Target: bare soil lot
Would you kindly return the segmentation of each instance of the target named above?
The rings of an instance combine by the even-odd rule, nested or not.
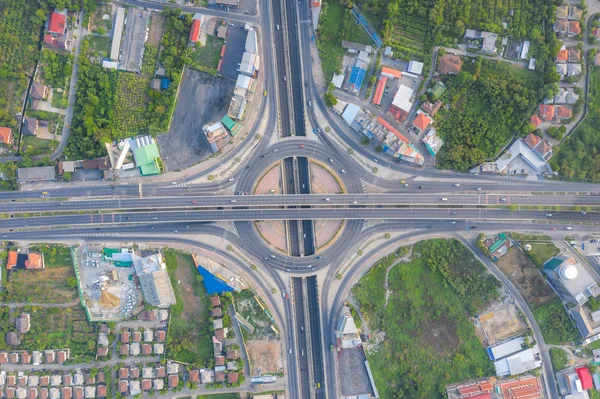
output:
[[[66,282],[69,277],[75,277],[72,267],[58,267],[39,270],[18,270],[12,271],[9,275],[8,282],[5,284],[4,295],[7,300],[11,300],[15,302],[35,302],[54,303],[58,304],[70,302],[77,298],[77,292],[76,287],[70,285]]]
[[[235,82],[207,74],[187,67],[184,72],[170,129],[168,134],[162,134],[157,137],[163,161],[168,171],[180,170],[190,166],[204,159],[212,153],[210,146],[202,130],[203,125],[220,120],[226,114],[233,92]]]
[[[478,334],[484,345],[491,345],[495,343],[527,331],[528,327],[523,318],[518,312],[516,306],[512,303],[505,303],[486,313],[480,315],[478,320],[479,324],[477,330]]]
[[[165,20],[164,16],[158,13],[152,13],[151,17],[151,21],[149,33],[147,41],[149,43],[158,46],[160,43],[161,38],[163,33]]]
[[[250,369],[251,375],[258,375],[259,371],[263,373],[275,373],[283,371],[283,363],[281,357],[281,341],[278,339],[272,339],[270,340],[250,340],[246,342],[246,347],[250,362]]]
[[[513,248],[504,256],[498,260],[497,265],[517,287],[531,307],[535,309],[555,298],[555,294],[543,277],[541,273],[518,248]]]

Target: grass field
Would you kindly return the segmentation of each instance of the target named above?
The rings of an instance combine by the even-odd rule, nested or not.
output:
[[[531,250],[525,252],[531,261],[540,269],[546,261],[551,258],[555,256],[560,252],[558,248],[552,242],[548,243],[542,243],[530,242]],[[528,244],[525,241],[524,244]]]
[[[207,36],[206,41],[206,45],[202,48],[198,43],[191,52],[191,59],[193,64],[209,68],[216,69],[220,58],[220,53],[225,40],[212,36]]]
[[[54,91],[51,103],[52,107],[58,108],[62,108],[62,103],[63,95],[64,95],[62,92]]]
[[[326,80],[330,80],[334,73],[339,70],[345,50],[341,46],[342,41],[346,40],[365,44],[372,45],[372,40],[360,25],[356,25],[356,20],[345,6],[334,0],[329,0],[327,3],[327,8],[326,12],[321,14],[319,26],[316,37],[322,67]]]
[[[34,136],[24,135],[21,142],[21,147],[24,151],[29,147],[33,147],[34,154],[47,154],[53,152],[58,146],[58,141],[54,140],[48,140],[39,138]]]
[[[568,360],[568,357],[565,351],[561,349],[557,348],[550,348],[550,351],[549,349],[553,369],[556,372],[564,369]]]
[[[67,267],[72,267],[72,260],[69,247],[67,246],[54,244],[44,245],[29,246],[31,251],[40,251],[44,254],[45,266],[46,268]]]
[[[89,42],[89,49],[96,55],[100,57],[108,57],[111,47],[112,40],[110,37],[100,36],[88,36]]]
[[[553,301],[548,303],[533,311],[535,319],[538,323],[547,344],[559,344],[579,341],[580,338],[559,299]]]
[[[391,293],[387,307],[384,299],[385,276],[390,257],[382,259],[354,288],[353,293],[367,317],[370,328],[385,332],[385,339],[376,347],[366,349],[367,357],[381,398],[445,398],[444,386],[449,383],[493,374],[493,367],[475,333],[474,327],[468,317],[473,308],[489,298],[477,298],[462,290],[457,281],[458,273],[470,269],[473,274],[467,277],[474,284],[479,284],[495,297],[497,284],[485,271],[484,267],[472,257],[464,247],[460,251],[455,240],[431,240],[415,244],[412,261],[396,265],[390,270],[388,283]],[[445,266],[439,259],[448,259]],[[455,270],[448,274],[448,268]]]
[[[209,328],[209,313],[210,303],[204,286],[198,276],[197,270],[191,255],[179,251],[165,250],[164,255],[168,272],[174,289],[177,302],[171,309],[171,322],[169,328],[167,340],[167,351],[169,358],[179,361],[196,365],[200,367],[209,367],[212,363],[213,350],[211,338],[212,334]]]

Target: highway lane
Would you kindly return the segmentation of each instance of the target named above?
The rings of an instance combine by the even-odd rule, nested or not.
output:
[[[409,219],[447,220],[452,224],[459,220],[532,220],[549,222],[596,223],[600,222],[600,213],[592,212],[585,214],[573,211],[553,211],[551,215],[542,210],[520,210],[496,209],[450,208],[446,209],[430,208],[340,208],[329,208],[255,209],[192,210],[188,211],[156,212],[140,212],[75,214],[19,218],[0,219],[0,229],[49,226],[82,225],[101,225],[129,223],[143,223],[148,224],[166,222],[186,221],[191,222],[224,221],[290,220],[316,219],[327,220],[376,219],[380,220]]]
[[[316,399],[326,398],[325,381],[325,377],[323,363],[323,344],[321,334],[320,309],[320,302],[317,277],[315,275],[307,277],[307,292],[309,308],[310,337],[312,352],[313,379],[315,395]]]
[[[297,339],[297,352],[292,354],[292,356],[298,358],[299,368],[300,393],[299,398],[310,398],[310,387],[308,383],[310,379],[308,364],[307,360],[308,356],[307,338],[305,332],[306,320],[304,302],[305,298],[302,279],[297,277],[292,278],[294,313],[294,327]]]
[[[386,193],[371,194],[367,193],[329,194],[311,194],[307,192],[300,194],[272,195],[226,195],[171,197],[77,200],[57,200],[41,199],[32,201],[0,202],[0,213],[13,214],[27,212],[55,212],[97,210],[169,209],[181,208],[222,207],[228,208],[245,206],[256,207],[296,206],[331,207],[338,205],[345,206],[381,206],[414,205],[449,206],[455,205],[472,206],[507,206],[511,205],[540,206],[550,209],[555,206],[600,206],[600,195],[549,195],[487,194],[420,194]]]

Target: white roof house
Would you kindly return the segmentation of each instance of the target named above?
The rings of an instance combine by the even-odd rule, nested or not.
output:
[[[361,107],[355,104],[349,103],[348,103],[342,115],[342,117],[346,122],[350,126],[354,120],[359,112],[361,108]]]
[[[519,172],[524,168],[526,173],[535,175],[544,173],[547,165],[545,160],[538,155],[520,139],[515,141],[504,155],[496,161],[497,168],[500,173],[512,168],[516,168]]]
[[[521,51],[520,58],[523,59],[527,59],[531,43],[531,42],[526,40],[526,41],[523,42],[523,45]]]
[[[499,344],[488,348],[487,351],[489,356],[491,360],[496,360],[501,359],[507,356],[520,351],[523,349],[522,346],[524,343],[524,337],[518,337],[513,339]]]
[[[123,31],[124,26],[125,12],[125,8],[121,7],[118,7],[117,10],[114,29],[111,47],[110,59],[116,62],[119,58],[119,53]]]
[[[510,375],[517,375],[541,366],[541,360],[536,360],[536,356],[539,352],[537,345],[533,347],[522,351],[500,360],[494,362],[494,366],[496,370],[496,374],[500,377]]]
[[[332,78],[332,82],[336,88],[342,88],[343,83],[345,76],[344,74],[339,74],[341,75],[334,74]]]
[[[424,64],[422,62],[414,61],[411,60],[409,63],[408,70],[409,73],[412,73],[417,75],[421,75]]]
[[[246,40],[245,45],[245,51],[249,53],[258,54],[258,47],[256,30],[254,28],[250,28],[248,31]]]
[[[242,73],[247,75],[252,76],[259,70],[259,55],[248,52],[244,52],[238,71]]]
[[[412,102],[410,100],[413,94],[413,90],[405,85],[400,84],[400,85],[394,97],[392,104],[396,107],[406,112],[409,112],[412,106]]]

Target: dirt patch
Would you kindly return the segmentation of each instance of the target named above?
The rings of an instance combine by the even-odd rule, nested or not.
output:
[[[282,194],[282,184],[280,162],[277,162],[270,167],[260,180],[255,187],[254,194]]]
[[[324,246],[330,243],[332,239],[334,239],[339,229],[342,227],[343,221],[339,220],[319,220],[314,222],[315,236],[317,249],[320,249]]]
[[[443,356],[451,354],[459,344],[459,339],[456,333],[456,326],[454,321],[444,318],[434,320],[430,320],[431,324],[427,325],[423,329],[424,332],[429,331],[428,333],[421,334],[421,338],[424,342],[424,346],[434,347],[436,352]]]
[[[278,373],[283,371],[283,367],[281,341],[277,339],[270,340],[251,340],[245,343],[250,362],[250,371],[251,375],[259,375],[259,373]]]
[[[147,41],[149,43],[158,46],[162,37],[163,33],[165,20],[164,16],[158,13],[152,13],[151,20],[150,28]]]
[[[557,297],[545,280],[541,273],[518,248],[514,248],[497,261],[497,265],[516,286],[532,308],[535,309]]]
[[[202,131],[202,127],[206,124],[220,120],[227,112],[233,93],[235,82],[192,69],[186,68],[183,75],[178,95],[177,102],[168,134],[161,134],[157,138],[163,160],[168,171],[174,171],[186,168],[208,157],[212,152],[210,145]]]
[[[491,345],[504,339],[518,335],[528,330],[528,326],[516,307],[513,303],[505,303],[485,313],[479,315],[477,326],[478,334],[484,345]]]
[[[310,163],[311,185],[311,191],[314,193],[340,193],[344,191],[341,187],[337,179],[333,176],[331,171],[319,164],[312,162]]]

